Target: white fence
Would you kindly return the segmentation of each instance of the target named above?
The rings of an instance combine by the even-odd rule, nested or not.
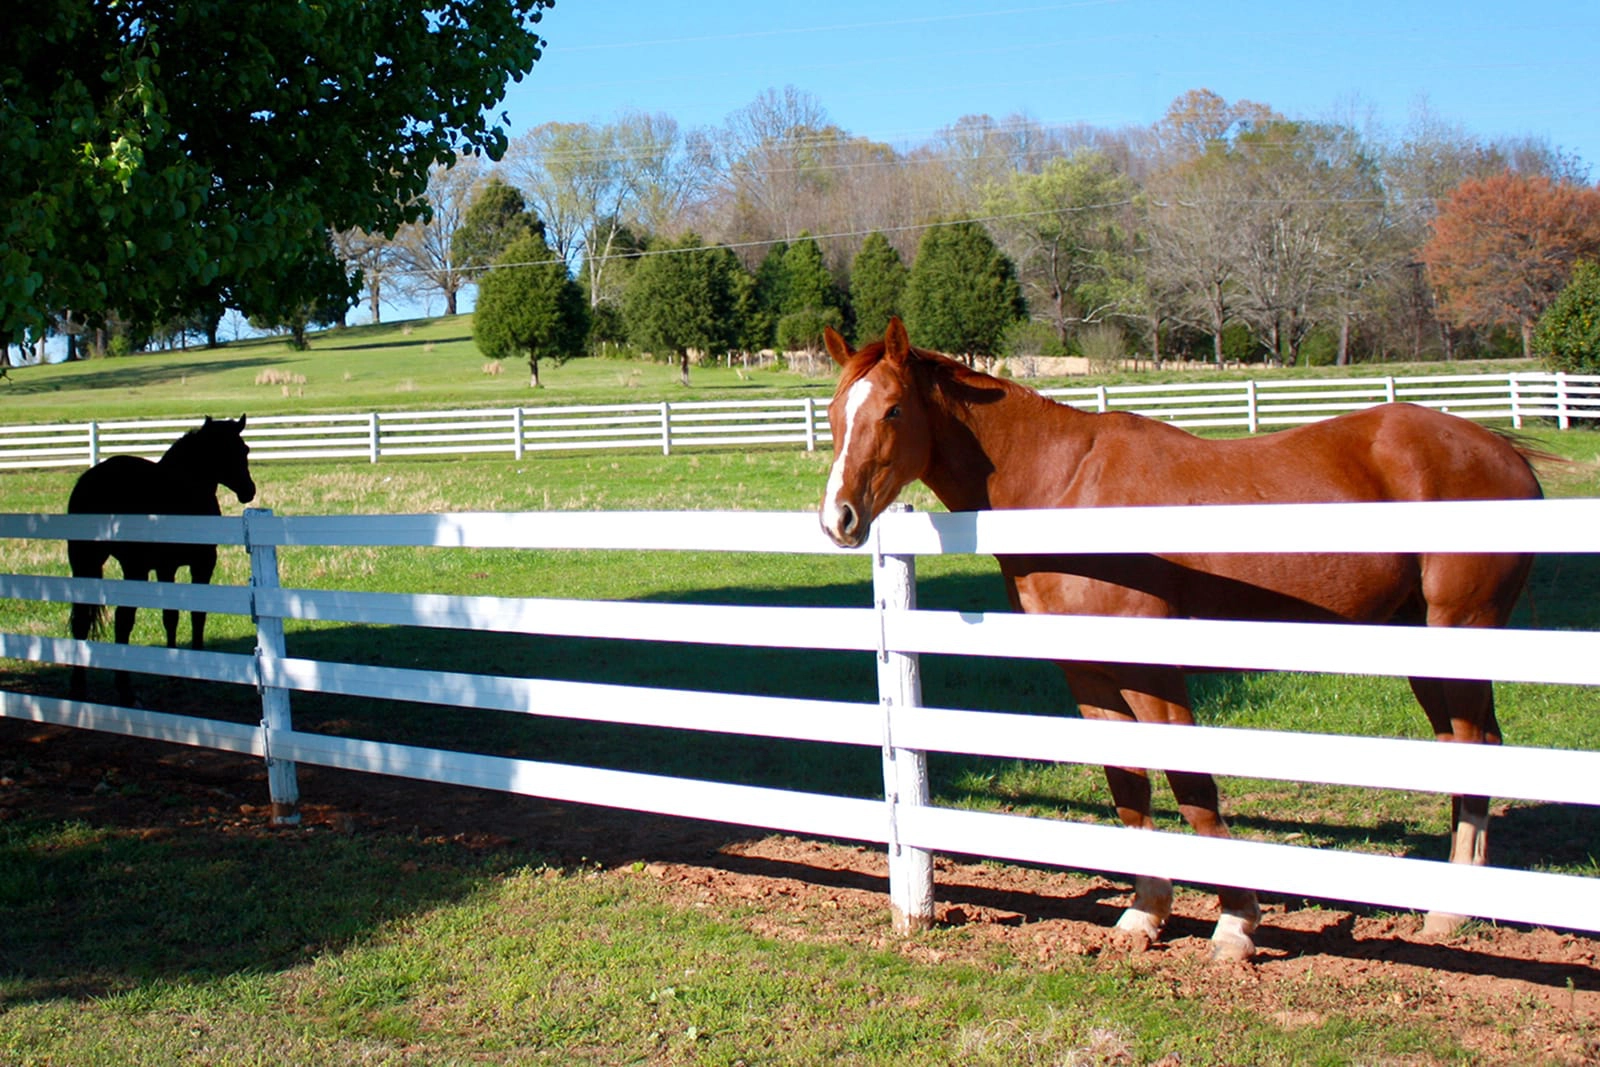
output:
[[[837,554],[809,513],[551,513],[288,518],[251,510],[239,519],[0,515],[0,539],[92,537],[245,545],[251,558],[251,586],[219,588],[0,574],[0,597],[57,603],[81,601],[247,614],[258,620],[254,655],[124,646],[0,633],[0,657],[146,672],[259,686],[264,711],[259,727],[0,690],[0,715],[254,754],[267,760],[275,813],[293,819],[296,762],[396,775],[529,795],[879,843],[891,852],[891,897],[901,925],[922,925],[932,916],[932,850],[1104,870],[1600,931],[1594,878],[1408,859],[950,809],[928,804],[924,752],[939,751],[1024,759],[1156,767],[1368,787],[1474,793],[1561,803],[1600,804],[1600,752],[1472,746],[1236,729],[1117,724],[920,706],[919,653],[1156,662],[1178,647],[1188,665],[1600,685],[1600,632],[1496,631],[969,613],[915,609],[914,560],[919,554],[1040,552],[1067,542],[1083,553],[1209,550],[1592,552],[1600,499],[1477,503],[1276,506],[884,515],[870,545],[875,605],[856,608],[739,607],[366,593],[279,587],[278,545],[722,551]],[[869,746],[884,751],[885,798],[862,799],[523,760],[311,734],[292,727],[291,693],[320,692],[597,721]],[[877,654],[880,682],[876,702],[823,701],[377,667],[292,657],[284,644],[285,619],[769,647],[843,649]]]
[[[831,441],[824,399],[808,398],[310,415],[252,415],[245,435],[255,459],[367,459],[428,455],[502,454],[521,459],[530,452],[584,449],[673,449],[785,444],[810,449]],[[1133,411],[1189,427],[1241,427],[1250,430],[1309,422],[1387,402],[1406,401],[1449,411],[1468,418],[1509,420],[1519,428],[1527,418],[1550,418],[1565,430],[1574,419],[1600,418],[1600,376],[1530,373],[1526,374],[1356,379],[1190,382],[1168,385],[1103,386],[1045,390],[1045,395],[1084,409]],[[194,419],[159,419],[0,427],[0,469],[58,466],[88,467],[115,453],[158,457],[180,434],[194,427]]]

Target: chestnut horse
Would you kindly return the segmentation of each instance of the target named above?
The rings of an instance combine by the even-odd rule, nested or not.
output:
[[[218,485],[227,486],[243,504],[254,499],[256,488],[248,468],[249,447],[242,439],[246,415],[234,420],[205,419],[201,426],[182,435],[157,462],[125,454],[110,458],[83,472],[70,492],[68,514],[180,515],[219,516]],[[72,540],[66,545],[72,576],[100,578],[107,559],[116,558],[125,580],[147,581],[154,572],[157,581],[172,582],[181,567],[188,567],[192,583],[209,584],[217,563],[216,545]],[[102,620],[103,609],[91,604],[73,604],[70,614],[70,630],[74,639],[85,640]],[[134,626],[136,608],[117,605],[114,616],[114,641],[126,645]],[[162,610],[167,647],[176,647],[179,612],[173,608]],[[191,616],[191,641],[193,649],[203,649],[206,612],[194,611]],[[72,669],[69,694],[72,699],[83,699],[86,692],[86,670],[81,665]],[[137,704],[127,672],[117,670],[115,680],[119,697],[127,705]]]
[[[952,512],[986,509],[1206,504],[1528,499],[1542,496],[1529,457],[1502,437],[1463,419],[1409,404],[1390,404],[1255,438],[1212,441],[1135,413],[1085,413],[936,353],[912,348],[900,320],[891,320],[884,339],[853,353],[835,331],[826,332],[826,347],[843,371],[828,413],[837,450],[819,512],[824,531],[840,546],[860,546],[874,520],[907,484],[920,478]],[[1531,567],[1529,555],[1404,553],[1296,554],[1175,554],[997,556],[1012,608],[1027,612],[1150,617],[1373,622],[1393,620],[1440,626],[1504,626]],[[1192,724],[1183,668],[1062,661],[1058,663],[1085,718]],[[1410,685],[1440,740],[1500,743],[1490,682],[1413,678]],[[1260,913],[1253,890],[1225,888],[1212,951],[1221,958],[1249,958]],[[1184,819],[1201,835],[1228,837],[1214,780],[1206,773],[1167,772]],[[1154,940],[1170,913],[1172,885],[1165,879],[1141,875],[1118,929]],[[1459,795],[1453,800],[1451,861],[1481,864],[1486,860],[1488,799]],[[1152,828],[1150,781],[1145,770],[1109,767],[1105,771],[1119,816],[1129,827]],[[1430,914],[1427,929],[1438,934],[1453,929],[1462,917]]]

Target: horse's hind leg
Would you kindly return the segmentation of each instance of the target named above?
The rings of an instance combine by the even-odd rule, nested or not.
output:
[[[101,578],[107,555],[95,541],[68,541],[68,558],[72,577]],[[102,609],[98,605],[75,603],[71,606],[69,620],[70,634],[76,641],[88,640],[100,618]],[[86,669],[80,665],[74,665],[71,669],[69,685],[69,699],[82,701],[87,696]]]
[[[1428,717],[1437,738],[1443,741],[1483,744],[1500,744],[1501,735],[1494,709],[1492,685],[1486,681],[1422,678],[1413,678],[1410,685]],[[1489,811],[1488,796],[1463,794],[1452,797],[1450,862],[1477,865],[1487,864]],[[1431,935],[1448,935],[1465,920],[1465,916],[1431,911],[1425,918],[1424,932]]]

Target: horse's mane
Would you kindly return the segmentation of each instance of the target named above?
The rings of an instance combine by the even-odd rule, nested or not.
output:
[[[909,350],[913,372],[930,376],[937,388],[936,392],[947,401],[969,406],[992,403],[1008,396],[1027,396],[1045,400],[1040,394],[1026,386],[988,374],[944,353],[912,346]],[[868,373],[882,360],[886,345],[880,340],[871,343],[859,350],[842,373],[838,389],[843,390]]]

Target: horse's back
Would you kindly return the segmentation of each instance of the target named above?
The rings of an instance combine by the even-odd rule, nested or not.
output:
[[[201,489],[174,477],[159,464],[142,457],[120,455],[108,458],[83,473],[76,482],[69,498],[67,512],[77,514],[128,514],[221,515],[215,492]]]
[[[1096,444],[1055,506],[1263,503],[1364,502],[1538,498],[1542,491],[1528,459],[1506,438],[1459,417],[1410,404],[1387,404],[1294,428],[1249,438],[1209,439],[1137,415],[1106,416]]]

